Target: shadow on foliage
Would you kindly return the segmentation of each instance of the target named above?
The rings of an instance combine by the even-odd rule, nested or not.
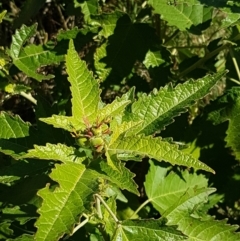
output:
[[[118,84],[122,79],[130,74],[133,67],[136,61],[143,61],[147,52],[153,45],[157,43],[157,39],[153,28],[149,27],[149,25],[140,23],[132,23],[130,19],[126,14],[118,19],[114,34],[109,37],[109,43],[106,49],[108,55],[101,60],[101,61],[105,63],[107,68],[111,68],[111,72],[108,77],[104,83],[104,85],[109,86],[109,84]]]

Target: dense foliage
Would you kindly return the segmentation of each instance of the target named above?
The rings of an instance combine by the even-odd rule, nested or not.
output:
[[[67,240],[124,240],[192,240],[212,241],[217,240],[240,240],[238,226],[240,219],[240,170],[239,166],[240,156],[240,87],[239,53],[240,35],[240,4],[236,1],[178,0],[174,1],[158,0],[112,0],[108,1],[52,0],[14,0],[0,2],[0,159],[0,240],[34,240],[44,241]]]

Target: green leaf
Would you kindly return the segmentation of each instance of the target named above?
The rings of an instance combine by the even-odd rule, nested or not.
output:
[[[162,57],[160,53],[160,51],[156,51],[154,52],[149,50],[146,55],[145,57],[145,61],[144,59],[143,64],[148,68],[153,67],[151,68],[157,67],[164,63],[165,61]]]
[[[1,23],[4,17],[7,12],[6,10],[5,10],[1,12],[0,15],[0,23]]]
[[[74,119],[82,124],[91,123],[96,119],[99,101],[100,101],[100,96],[99,86],[97,82],[93,77],[91,72],[87,68],[85,61],[80,60],[78,55],[74,48],[73,41],[70,41],[68,53],[66,59],[67,72],[69,76],[68,80],[71,84],[72,100],[72,114]]]
[[[0,151],[15,158],[19,158],[26,153],[28,149],[32,148],[34,143],[38,142],[39,140],[37,133],[37,131],[32,128],[31,127],[29,123],[26,123],[17,116],[14,117],[7,114],[1,111],[0,116]]]
[[[239,226],[231,226],[226,224],[226,221],[217,221],[210,218],[198,219],[193,217],[194,212],[198,207],[199,203],[207,200],[207,196],[215,190],[211,189],[201,188],[203,189],[189,189],[185,194],[178,198],[174,204],[168,209],[166,211],[163,216],[168,219],[168,225],[177,225],[179,230],[183,232],[187,236],[189,241],[202,240],[238,240],[240,237],[240,233],[233,233]]]
[[[194,4],[187,2],[177,3],[176,6],[172,5],[169,4],[169,1],[163,0],[149,0],[149,4],[154,8],[154,12],[161,15],[161,18],[165,20],[171,26],[175,26],[181,31],[185,30],[193,25],[197,25],[202,23],[212,18],[212,14],[213,8],[209,7],[205,7],[204,5],[200,4]]]
[[[10,229],[10,225],[12,224],[5,222],[1,222],[0,225],[0,239],[5,240],[13,235],[13,230]]]
[[[165,222],[161,219],[157,220],[153,220],[149,219],[150,220],[130,220],[124,221],[120,224],[118,224],[114,237],[112,240],[115,241],[121,240],[124,241],[130,241],[134,240],[143,241],[149,240],[160,241],[166,241],[175,240],[173,241],[181,240],[185,240],[186,236],[181,233],[182,232],[177,231],[175,227],[167,226],[166,226]]]
[[[133,179],[135,175],[125,167],[123,163],[120,163],[118,167],[119,171],[117,171],[112,168],[104,162],[101,162],[100,165],[101,169],[106,175],[104,178],[110,181],[115,184],[120,188],[123,190],[125,189],[134,194],[139,195],[139,193],[137,187],[138,187],[136,183],[135,183]]]
[[[89,168],[90,168],[97,173],[95,174],[102,178],[111,182],[121,189],[123,190],[127,190],[132,193],[139,195],[139,193],[137,187],[138,187],[136,183],[135,183],[133,179],[135,175],[135,174],[131,172],[128,168],[125,167],[124,163],[119,163],[118,167],[118,171],[117,171],[107,164],[105,160],[100,161],[92,162]]]
[[[57,115],[52,115],[52,117],[40,118],[38,119],[41,121],[50,125],[52,125],[56,128],[60,128],[68,131],[71,132],[73,131],[73,127],[74,128],[77,130],[85,129],[85,125],[83,123],[79,123],[79,121],[75,120],[73,117]]]
[[[137,155],[145,155],[151,158],[153,158],[159,161],[165,161],[170,163],[173,165],[178,164],[176,165],[181,165],[194,168],[197,170],[201,169],[207,171],[214,173],[214,170],[213,170],[205,164],[192,157],[192,156],[184,153],[178,149],[178,145],[169,143],[165,141],[161,140],[161,138],[153,138],[150,136],[146,137],[146,136],[135,135],[137,136],[122,137],[118,138],[115,142],[108,147],[108,150],[115,153],[129,153]]]
[[[13,59],[17,59],[18,58],[20,54],[23,49],[23,47],[27,40],[29,39],[36,33],[37,29],[37,25],[35,24],[29,27],[23,25],[20,30],[16,30],[15,36],[14,34],[12,38],[12,43],[10,47],[10,55]]]
[[[173,171],[167,175],[168,171],[168,168],[165,168],[158,165],[154,165],[154,161],[150,161],[150,168],[148,173],[146,176],[146,180],[144,184],[147,196],[148,196],[148,201],[152,203],[155,209],[159,211],[161,214],[167,209],[175,203],[177,199],[183,195],[188,189],[200,188],[207,187],[209,181],[202,175],[198,175],[195,173],[190,173],[186,170],[179,173],[179,175]]]
[[[88,212],[94,199],[92,195],[98,191],[98,178],[91,170],[86,170],[84,166],[78,163],[67,163],[60,165],[56,163],[56,167],[50,175],[51,178],[59,183],[59,186],[54,191],[50,191],[48,186],[38,192],[39,196],[43,199],[42,207],[38,211],[40,216],[36,223],[36,227],[38,228],[35,239],[41,241],[48,241],[57,240],[65,234],[71,234],[74,226],[79,220],[79,216],[84,212]]]
[[[69,147],[63,144],[56,144],[58,145],[47,143],[46,146],[40,146],[34,145],[34,149],[28,150],[28,153],[21,158],[36,158],[46,160],[51,160],[60,161],[64,163],[71,162],[81,163],[85,158],[84,156],[78,156],[80,153],[73,147]]]
[[[91,15],[93,14],[97,14],[98,12],[98,1],[96,0],[89,0],[81,1],[81,4],[79,1],[75,0],[74,0],[74,4],[75,8],[80,6],[82,10],[82,12],[84,15],[84,19],[86,23],[90,24],[91,22]]]
[[[24,45],[28,39],[30,39],[36,32],[37,25],[36,24],[29,27],[23,25],[20,30],[16,30],[15,34],[12,38],[12,43],[10,47],[10,55],[13,59],[13,63],[22,71],[29,76],[39,81],[46,79],[50,79],[54,77],[53,75],[47,75],[47,76],[37,73],[38,68],[43,67],[41,66],[52,64],[56,64],[65,59],[63,55],[58,56],[54,53],[40,45],[36,46],[37,45],[29,45],[24,48]]]
[[[129,121],[131,122],[123,122],[123,123],[119,125],[115,125],[111,128],[113,131],[113,135],[112,133],[109,145],[113,144],[120,136],[128,136],[132,134],[131,131],[134,133],[134,128],[141,124],[143,122],[141,121],[137,122],[133,122]]]
[[[134,121],[138,121],[143,120],[143,124],[138,127],[137,133],[145,133],[145,135],[150,135],[157,131],[164,129],[164,127],[172,122],[174,117],[175,117],[182,113],[189,106],[195,101],[205,96],[218,80],[221,79],[226,72],[222,72],[211,76],[206,76],[203,78],[196,81],[191,80],[184,83],[178,85],[174,88],[169,85],[165,87],[160,89],[158,92],[154,92],[149,95],[143,95],[139,98],[137,102],[133,103],[132,108],[132,114],[126,118],[128,118]]]
[[[99,109],[98,114],[98,120],[99,122],[109,117],[113,118],[118,115],[123,115],[123,112],[125,108],[130,102],[130,100],[122,100],[122,99],[118,97],[111,103],[106,105],[101,109]]]
[[[100,25],[102,28],[102,29],[99,33],[99,35],[104,37],[107,38],[113,34],[118,20],[123,14],[122,12],[116,11],[116,12],[108,14],[104,14],[93,16],[94,24]]]

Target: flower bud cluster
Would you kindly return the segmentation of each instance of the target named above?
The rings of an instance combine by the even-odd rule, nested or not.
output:
[[[84,147],[90,148],[94,151],[98,153],[102,153],[105,147],[106,142],[108,138],[111,133],[109,126],[109,122],[105,120],[100,123],[97,123],[91,126],[88,126],[83,132],[79,133],[78,134],[74,133],[74,137],[76,138],[76,142],[79,146]]]

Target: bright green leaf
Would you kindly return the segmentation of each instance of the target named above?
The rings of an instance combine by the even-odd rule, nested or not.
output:
[[[199,219],[192,217],[199,204],[207,200],[208,195],[214,191],[214,189],[209,189],[203,188],[201,189],[189,189],[185,194],[178,198],[174,204],[168,209],[167,208],[166,212],[162,215],[168,219],[168,225],[177,225],[179,230],[189,237],[187,240],[191,241],[200,240],[227,240],[234,241],[240,239],[240,233],[234,233],[238,226],[231,226],[226,224],[226,221],[216,221],[211,218],[203,219]]]
[[[168,241],[172,240],[176,241],[181,240],[186,240],[186,236],[181,233],[182,232],[177,231],[175,227],[167,226],[166,225],[162,219],[157,220],[153,220],[149,219],[150,220],[130,220],[124,221],[120,224],[117,227],[117,229],[114,236],[113,241],[131,241],[135,240],[142,241],[152,240],[157,241]]]
[[[73,41],[70,41],[68,53],[66,59],[67,72],[69,76],[68,80],[69,80],[71,84],[72,100],[72,114],[74,119],[82,124],[91,123],[96,119],[99,101],[100,101],[100,95],[99,86],[97,82],[93,77],[92,73],[88,70],[85,62],[80,59],[77,53],[74,48]]]
[[[69,147],[65,145],[60,143],[56,145],[48,143],[47,144],[46,146],[40,146],[34,145],[34,149],[28,150],[27,154],[22,157],[25,158],[36,158],[46,160],[51,160],[60,161],[64,163],[71,162],[81,163],[85,158],[85,156],[79,156],[80,153],[73,147]]]
[[[150,161],[150,168],[148,173],[146,176],[146,181],[144,184],[147,196],[148,196],[148,201],[152,203],[155,209],[159,211],[161,214],[167,209],[175,203],[177,199],[181,196],[189,189],[207,187],[209,181],[202,175],[198,175],[195,173],[190,173],[186,170],[181,172],[181,176],[174,172],[172,172],[167,175],[168,171],[168,168],[164,168],[160,166],[154,165],[154,161]]]
[[[56,164],[56,167],[50,175],[51,178],[59,183],[59,187],[56,187],[54,191],[49,190],[48,186],[38,192],[39,196],[43,199],[42,207],[38,211],[40,216],[36,223],[36,227],[38,228],[35,239],[41,241],[48,241],[57,240],[65,234],[65,233],[70,234],[75,224],[79,221],[79,217],[83,212],[87,212],[90,210],[90,206],[94,199],[92,195],[98,191],[98,177],[89,170],[86,170],[84,166],[78,163],[64,163],[63,165]]]
[[[177,3],[175,7],[174,4],[170,4],[171,2],[172,1],[160,0],[149,0],[149,4],[154,8],[154,12],[161,15],[161,18],[165,20],[171,26],[175,26],[181,30],[181,31],[185,30],[193,25],[197,25],[202,23],[212,18],[212,8],[208,7],[208,8],[201,4],[194,4],[187,2]]]
[[[201,169],[207,171],[214,173],[214,170],[213,170],[205,164],[192,157],[192,156],[184,153],[178,149],[178,145],[169,143],[165,141],[161,140],[161,138],[152,138],[151,136],[145,137],[146,136],[135,135],[137,136],[132,136],[119,138],[111,145],[107,148],[112,152],[119,153],[132,153],[136,155],[145,155],[151,158],[153,158],[159,161],[165,161],[170,163],[173,165],[181,165],[194,168],[197,170]]]
[[[64,60],[64,56],[57,56],[49,50],[43,48],[43,46],[29,45],[24,48],[25,43],[35,34],[37,29],[37,25],[36,24],[29,27],[23,25],[20,30],[16,30],[16,32],[12,38],[12,43],[10,47],[10,55],[13,59],[13,63],[22,71],[28,75],[28,76],[40,81],[44,79],[50,79],[54,77],[53,75],[47,75],[47,76],[37,73],[38,68],[45,65],[58,63]]]
[[[133,118],[134,121],[138,121],[143,120],[143,124],[138,127],[137,133],[145,133],[145,135],[153,134],[154,132],[162,130],[166,125],[170,124],[173,120],[173,118],[179,115],[186,110],[186,108],[192,104],[195,101],[205,96],[218,80],[222,78],[225,72],[221,72],[211,76],[207,76],[203,78],[196,81],[186,81],[185,83],[177,85],[175,88],[169,85],[165,87],[160,89],[158,92],[154,92],[149,95],[142,95],[132,106],[132,114],[129,119]]]

